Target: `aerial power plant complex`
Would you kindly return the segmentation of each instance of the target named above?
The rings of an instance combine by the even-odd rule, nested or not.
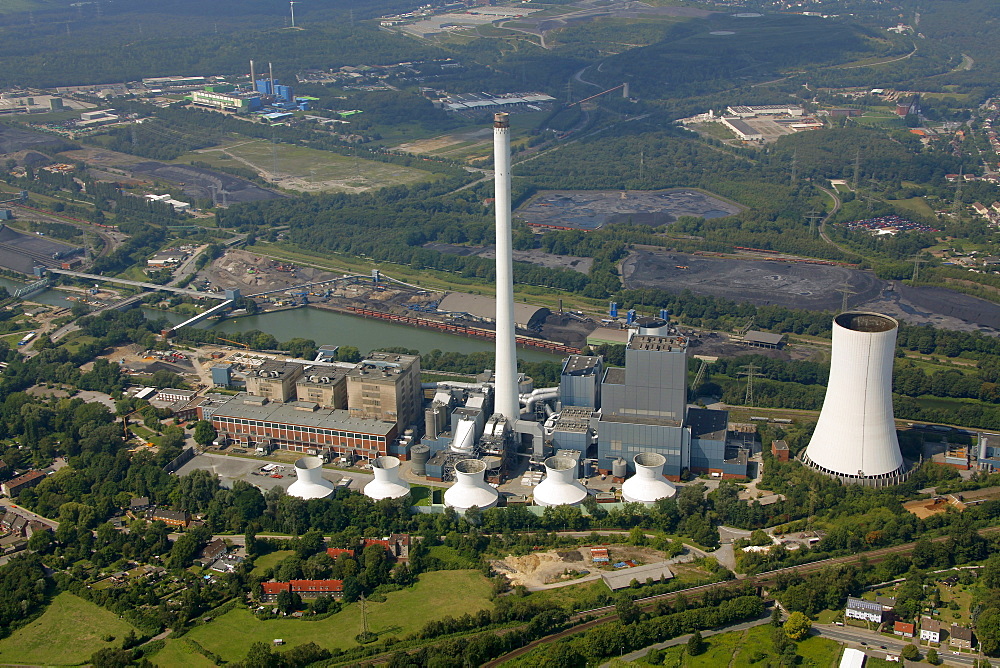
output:
[[[661,310],[658,316],[639,317],[628,311],[624,368],[608,367],[600,356],[572,355],[563,360],[559,387],[535,388],[532,379],[517,372],[512,262],[510,137],[507,114],[497,113],[494,124],[496,228],[496,368],[478,375],[475,382],[440,381],[420,383],[420,357],[375,351],[359,363],[293,360],[267,362],[247,376],[247,393],[205,409],[221,437],[267,451],[279,446],[305,455],[296,464],[298,480],[288,491],[303,498],[323,498],[334,486],[320,477],[320,461],[369,461],[375,478],[363,490],[373,500],[407,498],[414,479],[453,484],[443,496],[443,505],[460,511],[493,507],[503,500],[496,487],[519,475],[537,506],[580,505],[592,492],[580,480],[597,474],[621,485],[621,501],[648,504],[676,495],[675,483],[687,472],[719,478],[746,479],[753,446],[730,428],[728,411],[688,406],[688,340]],[[806,465],[849,484],[884,486],[904,481],[906,468],[897,442],[891,404],[891,375],[897,325],[894,319],[873,313],[845,312],[834,319],[832,364],[826,399],[813,438],[801,459]],[[260,79],[259,88],[275,91],[270,79]]]
[[[906,469],[897,440],[892,405],[892,373],[898,322],[888,316],[864,312],[846,312],[834,317],[831,368],[823,407],[813,435],[803,457],[804,464],[845,483],[879,487],[898,484],[906,478]]]

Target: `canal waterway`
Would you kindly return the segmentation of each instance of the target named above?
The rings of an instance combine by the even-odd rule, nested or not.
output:
[[[410,327],[374,319],[367,319],[315,308],[304,307],[210,322],[201,326],[218,331],[224,338],[226,333],[258,330],[272,335],[282,342],[297,337],[314,340],[319,344],[355,346],[363,353],[382,347],[404,347],[426,353],[436,349],[449,352],[468,353],[494,350],[493,342],[468,338],[452,334]],[[58,290],[46,290],[32,296],[31,301],[54,306],[72,307],[75,302],[68,299],[69,294]],[[518,358],[531,362],[558,361],[562,356],[536,350],[518,349]],[[172,324],[180,323],[190,317],[178,313],[142,308],[147,319],[165,319]],[[0,284],[12,292],[25,284],[0,276]]]

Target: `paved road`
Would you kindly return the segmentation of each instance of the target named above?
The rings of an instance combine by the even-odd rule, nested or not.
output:
[[[898,655],[907,644],[916,644],[900,637],[888,637],[877,633],[854,627],[844,627],[832,625],[814,625],[813,633],[862,650],[872,656],[883,659],[888,654]],[[939,655],[948,665],[971,666],[976,658],[974,655],[967,655],[956,654],[945,648],[938,648]],[[926,647],[921,647],[921,654],[926,653]],[[991,665],[1000,665],[996,662],[991,662]]]
[[[59,522],[42,516],[32,512],[16,504],[10,498],[0,498],[0,505],[13,509],[20,515],[32,520],[40,521],[53,527],[54,530],[59,528]]]

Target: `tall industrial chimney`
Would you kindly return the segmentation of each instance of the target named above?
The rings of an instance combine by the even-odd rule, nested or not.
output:
[[[897,484],[906,479],[905,466],[897,440],[892,405],[892,373],[898,322],[885,315],[863,312],[845,312],[835,317],[833,323],[831,369],[823,406],[813,435],[803,457],[803,463],[831,477],[836,477],[844,483],[880,487]]]
[[[268,63],[269,69],[269,89],[270,87],[269,94],[271,95],[275,95],[275,84],[273,72],[273,66],[270,62]]]
[[[250,62],[250,73],[251,87],[251,91],[256,91],[256,77],[254,63],[253,59],[250,59],[249,64]]]
[[[513,285],[510,137],[508,113],[496,113],[494,127],[495,203],[496,211],[496,340],[495,401],[495,411],[505,416],[511,425],[520,418],[520,403],[518,398]]]

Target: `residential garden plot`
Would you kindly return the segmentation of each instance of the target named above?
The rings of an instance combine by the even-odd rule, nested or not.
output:
[[[409,184],[436,179],[435,175],[425,170],[288,144],[276,144],[263,140],[250,140],[216,148],[204,149],[180,156],[175,162],[203,161],[215,167],[235,167],[250,168],[275,185],[286,189],[307,192],[332,192],[336,191],[357,192],[394,185]]]
[[[39,618],[0,641],[0,664],[69,665],[85,663],[94,652],[106,648],[121,648],[123,638],[135,628],[110,611],[65,591],[57,596]],[[114,640],[103,640],[110,637]]]
[[[362,631],[361,605],[354,602],[338,613],[318,621],[288,618],[263,621],[256,619],[246,608],[238,608],[194,629],[185,636],[231,663],[245,658],[247,648],[254,642],[271,643],[275,637],[283,639],[288,647],[315,641],[321,647],[346,649],[357,646],[355,636]],[[407,589],[387,594],[385,602],[367,602],[367,616],[370,630],[382,636],[400,636],[419,630],[428,622],[448,616],[456,617],[492,607],[489,598],[491,589],[487,580],[476,570],[424,572],[417,584]]]

